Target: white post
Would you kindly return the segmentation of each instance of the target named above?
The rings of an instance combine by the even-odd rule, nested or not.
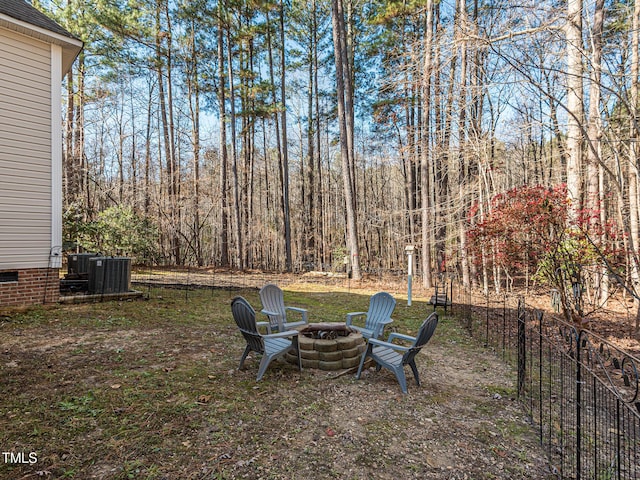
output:
[[[410,306],[412,305],[412,286],[413,264],[413,256],[415,247],[411,245],[405,246],[405,251],[407,255],[408,259],[408,300],[407,305]]]

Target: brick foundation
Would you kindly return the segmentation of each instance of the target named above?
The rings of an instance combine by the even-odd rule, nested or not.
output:
[[[59,285],[59,270],[56,268],[35,268],[30,269],[0,270],[0,307],[9,306],[23,306],[28,305],[58,302],[60,298]],[[2,281],[12,277],[13,272],[17,272],[18,281]]]

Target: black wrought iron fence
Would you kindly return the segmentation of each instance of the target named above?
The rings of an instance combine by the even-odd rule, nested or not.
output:
[[[473,308],[462,312],[467,326],[474,335],[516,367],[518,372],[517,389],[519,399],[527,410],[539,434],[540,443],[546,450],[552,470],[562,479],[615,480],[640,478],[640,417],[639,372],[640,360],[592,332],[567,323],[561,319],[527,306],[524,299],[504,295],[472,300]]]

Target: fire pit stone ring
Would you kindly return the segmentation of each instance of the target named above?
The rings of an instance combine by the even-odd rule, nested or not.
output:
[[[353,368],[358,366],[362,354],[366,349],[365,341],[361,334],[342,323],[314,323],[301,328],[299,332],[298,341],[303,368],[312,368],[329,371]],[[285,356],[290,363],[297,363],[297,356],[290,353]]]

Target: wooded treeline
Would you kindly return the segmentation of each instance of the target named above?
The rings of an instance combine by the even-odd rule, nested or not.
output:
[[[456,272],[465,284],[484,282],[485,289],[500,269],[488,243],[480,252],[467,249],[467,231],[487,216],[495,194],[524,185],[554,186],[566,182],[572,219],[587,214],[597,243],[624,242],[626,275],[638,279],[636,247],[640,238],[638,151],[639,3],[604,0],[530,1],[436,0],[270,0],[67,0],[33,2],[87,43],[67,80],[64,182],[67,238],[72,243],[106,209],[117,207],[149,220],[157,233],[149,254],[155,261],[178,265],[210,265],[244,269],[294,270],[334,268],[348,259],[355,279],[362,271],[404,269],[406,245],[416,245],[423,285],[430,286],[441,267]],[[600,226],[614,219],[621,236],[611,239]]]

